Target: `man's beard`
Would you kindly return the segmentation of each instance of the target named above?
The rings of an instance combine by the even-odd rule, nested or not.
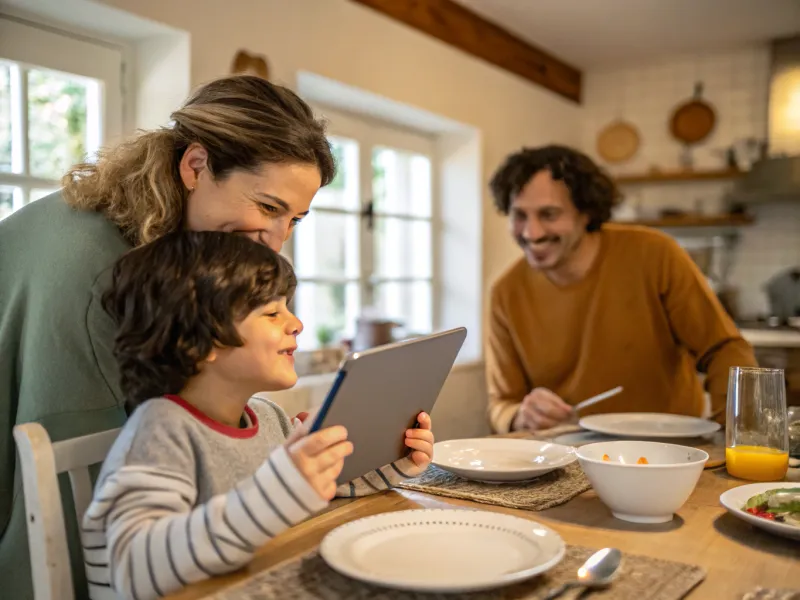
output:
[[[552,270],[564,265],[576,251],[584,237],[582,233],[578,233],[575,237],[564,238],[563,236],[553,235],[543,236],[532,241],[526,239],[521,236],[517,236],[516,241],[521,248],[526,251],[526,258],[531,262],[536,263],[531,265],[534,269],[548,270]],[[536,252],[536,247],[541,244],[552,244],[556,252],[555,259],[551,264],[544,265],[535,258]],[[549,255],[546,260],[552,258]]]
[[[561,241],[561,236],[544,236],[535,240],[530,241],[521,236],[517,236],[516,239],[517,242],[521,248],[526,249],[536,246],[537,244],[550,243],[550,242],[557,243]]]

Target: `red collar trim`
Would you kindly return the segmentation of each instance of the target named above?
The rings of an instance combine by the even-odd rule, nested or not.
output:
[[[259,427],[259,422],[257,416],[250,407],[246,405],[244,410],[252,425],[244,429],[223,424],[212,419],[177,395],[165,395],[164,397],[183,408],[198,420],[213,430],[232,438],[246,439],[254,437],[258,433]]]

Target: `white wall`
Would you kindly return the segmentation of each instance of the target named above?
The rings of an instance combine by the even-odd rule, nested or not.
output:
[[[136,57],[134,68],[134,88],[136,93],[135,112],[135,125],[137,129],[154,129],[168,124],[169,116],[183,101],[191,88],[188,57],[190,50],[190,41],[189,36],[176,33],[148,36],[135,43]]]
[[[480,213],[481,201],[480,194],[481,188],[480,171],[474,167],[481,163],[481,141],[479,133],[472,131],[441,134],[437,139],[437,157],[440,167],[438,182],[439,206],[436,222],[439,243],[436,268],[438,295],[437,319],[442,329],[466,327],[468,334],[458,358],[466,355],[474,360],[483,356],[482,339],[480,339],[482,306],[480,292],[482,286],[480,269],[462,268],[465,261],[482,264],[483,254],[475,252],[474,241],[481,233]]]
[[[704,81],[704,98],[715,106],[718,122],[713,134],[693,151],[696,169],[719,168],[725,164],[720,152],[738,140],[751,137],[764,140],[767,136],[769,53],[767,46],[756,46],[729,52],[680,57],[629,68],[592,71],[585,74],[585,125],[582,147],[602,163],[596,152],[596,137],[604,125],[621,116],[639,129],[642,143],[638,154],[626,163],[608,166],[613,173],[643,173],[654,165],[666,170],[678,168],[681,145],[670,137],[668,121],[675,106],[692,95],[695,81]],[[753,206],[757,224],[742,229],[740,242],[733,255],[734,262],[729,282],[738,288],[740,313],[750,315],[767,312],[767,301],[762,289],[763,283],[781,269],[800,263],[800,202]],[[711,182],[625,186],[626,201],[642,206],[645,218],[655,216],[659,208],[670,207],[693,210],[698,200],[708,213],[721,209],[722,198],[733,182]]]

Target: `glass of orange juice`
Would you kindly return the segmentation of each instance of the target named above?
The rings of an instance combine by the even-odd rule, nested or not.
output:
[[[735,477],[756,481],[775,481],[783,479],[787,473],[789,446],[785,382],[783,369],[744,367],[730,367],[727,400],[726,445],[726,465],[728,473]]]

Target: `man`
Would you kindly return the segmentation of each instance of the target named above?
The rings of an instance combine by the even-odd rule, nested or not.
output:
[[[688,255],[670,236],[644,227],[607,223],[620,196],[612,180],[584,154],[562,146],[523,150],[510,156],[495,174],[490,184],[497,210],[509,217],[510,231],[525,255],[501,276],[492,289],[487,347],[487,374],[490,422],[496,432],[545,429],[571,418],[573,404],[620,385],[624,392],[590,408],[584,413],[642,411],[702,416],[705,396],[696,371],[704,372],[713,412],[725,406],[729,366],[756,366],[752,349],[743,338]]]

